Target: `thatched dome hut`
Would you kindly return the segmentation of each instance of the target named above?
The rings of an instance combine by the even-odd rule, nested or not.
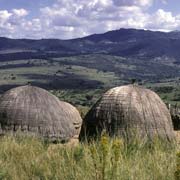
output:
[[[1,96],[0,101],[0,134],[13,133],[19,131],[24,132],[28,132],[28,134],[35,134],[53,141],[57,140],[62,142],[67,141],[73,138],[77,139],[79,135],[81,127],[82,121],[79,113],[76,108],[69,104],[61,101],[56,97],[45,90],[34,86],[26,85],[28,86],[23,86],[11,89]]]
[[[146,136],[150,138],[157,136],[170,140],[174,138],[174,134],[173,129],[171,117],[169,112],[166,106],[157,94],[150,90],[141,87],[137,85],[129,85],[125,86],[122,86],[111,89],[105,93],[86,115],[84,120],[83,125],[81,132],[81,137],[85,136],[92,136],[97,135],[97,131],[100,134],[104,128],[110,135],[114,135],[127,136],[133,131],[139,135],[144,137]]]

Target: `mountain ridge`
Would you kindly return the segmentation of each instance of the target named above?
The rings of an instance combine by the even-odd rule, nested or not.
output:
[[[138,29],[122,29],[110,31],[102,34],[94,34],[81,38],[67,40],[53,39],[41,39],[37,40],[29,39],[12,39],[4,37],[0,37],[0,59],[2,59],[10,53],[18,58],[28,51],[30,58],[34,57],[39,58],[42,56],[53,57],[57,57],[87,54],[103,54],[119,56],[126,57],[151,58],[162,57],[164,56],[172,58],[179,59],[180,57],[180,32],[166,32],[154,31]]]

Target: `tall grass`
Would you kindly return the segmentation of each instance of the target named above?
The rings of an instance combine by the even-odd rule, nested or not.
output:
[[[130,143],[124,143],[121,139],[117,138],[111,139],[104,134],[99,141],[93,141],[89,143],[82,143],[75,147],[65,146],[46,143],[39,139],[31,137],[24,137],[20,136],[14,137],[8,136],[0,138],[0,179],[17,180],[42,179],[63,180],[117,180],[137,180],[168,180],[168,179],[172,180],[178,174],[177,159],[176,153],[177,153],[179,147],[175,145],[169,144],[156,139],[154,142],[148,143],[142,142],[138,140],[135,140]]]

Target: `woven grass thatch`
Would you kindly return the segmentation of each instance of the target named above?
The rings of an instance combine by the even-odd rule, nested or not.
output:
[[[165,105],[157,94],[150,90],[141,87],[137,85],[128,85],[111,89],[103,95],[101,99],[97,102],[87,114],[84,121],[81,133],[81,137],[85,136],[90,136],[97,135],[97,131],[100,134],[104,128],[110,135],[118,135],[122,136],[126,135],[126,137],[133,131],[139,135],[144,137],[146,136],[151,138],[155,136],[158,136],[169,140],[174,139],[173,127],[171,117],[169,112]]]
[[[0,130],[0,134],[5,134],[11,132],[12,133],[19,131],[24,132],[28,132],[28,134],[32,134],[39,135],[54,141],[54,140],[67,141],[73,138],[78,138],[80,132],[82,121],[79,113],[76,108],[69,104],[65,102],[60,101],[58,98],[51,94],[47,91],[40,88],[27,85],[29,86],[23,86],[12,89],[6,92],[5,94],[1,96],[0,101],[0,123],[1,127]]]

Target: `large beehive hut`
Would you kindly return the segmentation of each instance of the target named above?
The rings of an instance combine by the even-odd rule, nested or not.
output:
[[[165,105],[157,94],[150,90],[141,87],[137,85],[127,85],[113,88],[106,92],[87,114],[84,120],[83,125],[81,132],[81,137],[85,136],[93,136],[98,134],[96,132],[101,133],[104,128],[110,135],[114,135],[127,136],[133,131],[142,137],[149,137],[150,139],[155,136],[158,136],[170,140],[174,139],[174,135],[171,117],[169,112]]]
[[[19,131],[24,132],[28,132],[28,134],[35,134],[53,141],[67,141],[71,139],[77,139],[79,135],[81,127],[82,121],[79,113],[76,108],[69,104],[65,102],[61,101],[56,97],[45,90],[34,86],[26,85],[28,86],[23,86],[11,89],[1,96],[0,101],[0,123],[1,127],[0,130],[0,134],[13,133]]]

